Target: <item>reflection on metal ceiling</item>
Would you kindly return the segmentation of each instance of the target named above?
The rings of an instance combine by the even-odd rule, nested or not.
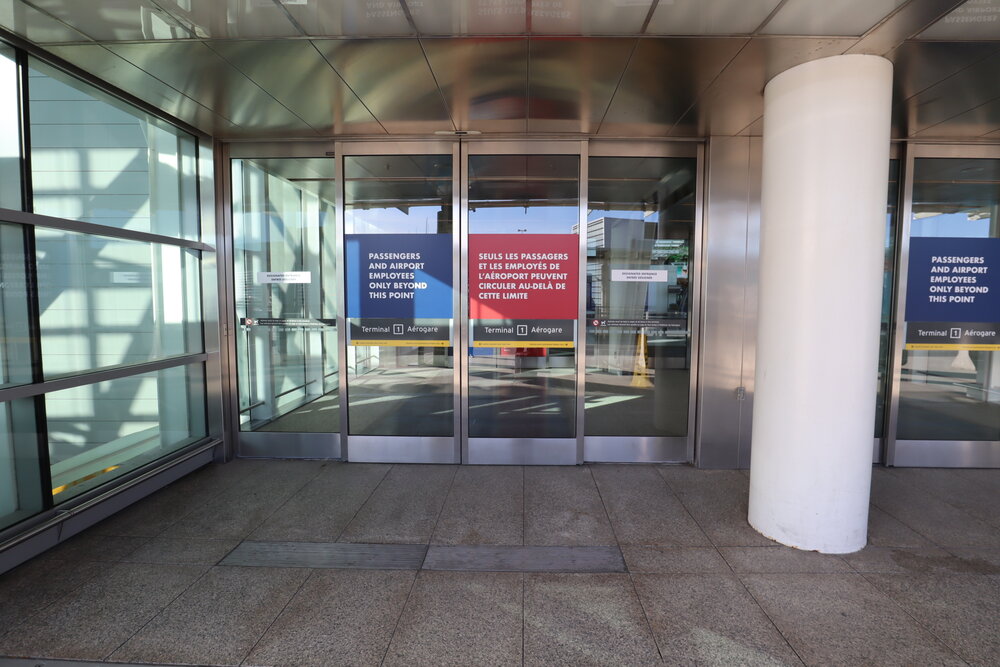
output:
[[[893,132],[896,137],[1000,139],[1000,0],[690,0],[218,0],[7,0],[0,3],[0,26],[205,132],[226,140],[421,135],[465,131],[498,134],[594,135],[612,137],[695,137],[761,133],[762,88],[773,75],[808,60],[845,53],[873,53],[889,57],[896,66]]]

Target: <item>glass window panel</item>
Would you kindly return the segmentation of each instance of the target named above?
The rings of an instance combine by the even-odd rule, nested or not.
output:
[[[579,157],[570,155],[482,155],[469,157],[469,247],[470,277],[477,270],[479,277],[470,287],[470,355],[468,362],[469,437],[576,437],[576,329],[578,294],[576,281],[557,278],[543,280],[545,285],[565,284],[566,290],[522,289],[525,284],[543,284],[542,279],[533,279],[531,273],[546,274],[552,270],[576,276],[579,241]],[[563,346],[533,342],[531,346],[514,344],[518,336],[536,328],[563,328],[569,335]],[[501,293],[522,293],[530,297],[529,307],[519,310],[506,296],[501,309],[518,315],[476,318],[476,311],[491,312],[494,302],[488,289]],[[539,266],[524,253],[565,257]],[[510,345],[493,347],[492,331],[509,338]],[[483,242],[476,237],[490,235],[480,251],[475,249]],[[565,317],[550,319],[553,313],[564,313]],[[548,303],[551,310],[534,305]]]
[[[424,260],[433,255],[436,261],[417,268],[397,268],[395,262],[386,262],[384,274],[406,273],[399,280],[439,282],[441,286],[430,303],[431,318],[416,306],[417,289],[404,287],[371,288],[381,294],[413,295],[413,303],[390,304],[384,297],[367,298],[360,290],[354,295],[349,288],[347,308],[351,328],[348,351],[348,402],[351,435],[452,436],[454,431],[453,270],[453,217],[452,160],[450,155],[345,156],[345,226],[348,276],[377,276],[380,270],[364,260],[362,248],[379,249],[395,254],[416,250]],[[433,343],[419,344],[415,334],[394,340],[364,345],[365,340],[374,340],[364,327],[406,330],[410,327],[438,327]]]
[[[952,288],[949,293],[927,294],[927,286],[917,287],[922,277],[909,269],[906,324],[907,343],[902,356],[897,438],[907,440],[962,440],[983,441],[1000,440],[1000,345],[993,337],[983,338],[980,345],[961,332],[1000,330],[1000,311],[983,313],[973,321],[925,321],[926,316],[940,312],[930,298],[955,298],[955,286],[976,288],[975,298],[996,298],[997,277],[991,277],[1000,257],[1000,160],[927,158],[915,160],[910,233],[910,267],[918,259],[919,247],[953,249],[940,252],[943,257],[989,257],[990,266],[955,261],[943,263],[945,278],[956,277],[939,285]],[[946,332],[941,338],[925,339],[938,349],[921,349],[914,336],[917,330]],[[979,309],[974,302],[962,304],[956,315],[976,316]],[[913,311],[920,297],[926,297],[933,308]],[[949,332],[957,329],[961,337],[954,340]]]
[[[39,61],[32,59],[29,74],[33,208],[35,213],[194,240],[199,240],[196,153],[196,139]]]
[[[590,159],[587,243],[587,368],[586,372],[585,431],[587,435],[681,436],[687,435],[690,376],[689,272],[695,207],[696,160],[688,158],[645,158],[611,157]]]
[[[203,364],[176,367],[50,393],[45,396],[53,499],[58,504],[206,437],[205,378]]]
[[[33,399],[24,399],[0,404],[0,530],[43,510],[43,491],[42,493],[35,406]]]
[[[232,164],[236,300],[237,313],[241,326],[237,341],[241,430],[297,432],[339,432],[339,363],[336,324],[336,249],[334,160],[329,158],[234,160]]]
[[[43,370],[47,379],[109,367],[141,363],[161,358],[203,352],[200,262],[199,252],[175,246],[128,241],[36,227],[36,247]]]
[[[15,59],[15,50],[11,47],[0,43],[0,208],[22,210],[19,106],[18,102],[19,94],[18,70]]]
[[[24,239],[24,228],[19,225],[0,223],[0,387],[32,382],[32,370],[29,313],[29,300],[27,286],[27,268]]]

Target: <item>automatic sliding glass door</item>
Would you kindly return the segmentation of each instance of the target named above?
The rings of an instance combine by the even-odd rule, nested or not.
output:
[[[453,463],[461,460],[457,437],[454,302],[456,244],[453,221],[452,155],[348,155],[344,157],[344,197],[347,342],[347,395],[348,459],[356,461],[383,461]]]
[[[578,386],[577,353],[580,294],[580,155],[469,154],[467,164],[467,247],[468,324],[466,424],[468,442],[466,463],[531,463],[570,464],[580,462],[578,442]]]

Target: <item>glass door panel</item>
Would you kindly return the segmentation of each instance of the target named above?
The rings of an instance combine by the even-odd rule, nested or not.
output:
[[[897,455],[895,465],[949,465],[947,452],[958,444],[932,441],[960,441],[983,443],[982,451],[993,451],[992,457],[978,460],[972,451],[952,456],[950,465],[995,465],[1000,459],[996,445],[1000,438],[1000,332],[1000,246],[1000,160],[978,159],[922,158],[915,161],[910,224],[904,322],[904,347],[901,360],[896,439],[922,441],[927,445],[913,450],[923,452],[924,459],[903,460]]]
[[[587,355],[585,412],[584,423],[586,436],[687,436],[688,429],[691,348],[689,299],[690,259],[695,217],[696,159],[688,158],[593,157],[589,159],[586,298],[587,318]],[[588,459],[614,459],[622,454],[588,446]],[[687,443],[679,442],[679,457],[683,457]],[[665,452],[658,460],[678,458]]]
[[[468,406],[469,462],[477,463],[475,438],[502,439],[576,438],[577,396],[576,346],[579,305],[579,157],[575,155],[471,155],[468,159],[468,291],[469,295]],[[533,452],[514,453],[510,461],[537,460]],[[529,442],[511,446],[534,447]]]
[[[329,158],[233,159],[232,166],[235,292],[238,323],[237,356],[240,431],[276,433],[335,433],[339,431],[339,359],[337,342],[335,187],[334,160]]]
[[[344,157],[345,258],[346,284],[349,456],[351,460],[394,460],[453,461],[456,457],[454,333],[454,263],[452,155],[366,155]],[[439,438],[433,453],[412,442],[387,440],[385,436]]]

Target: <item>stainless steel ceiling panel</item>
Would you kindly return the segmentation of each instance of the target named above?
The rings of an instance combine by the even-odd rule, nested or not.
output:
[[[87,36],[75,29],[25,4],[19,0],[3,0],[0,4],[0,26],[37,44],[47,44],[90,41]]]
[[[788,0],[762,29],[760,33],[774,35],[861,36],[899,7],[910,0]]]
[[[886,55],[930,24],[936,21],[954,7],[962,2],[962,0],[909,0],[909,2],[865,34],[847,53]]]
[[[189,26],[198,38],[235,38],[248,39],[266,37],[296,37],[302,34],[290,20],[285,10],[272,0],[154,0],[157,4],[172,15],[179,23]]]
[[[578,0],[533,0],[531,4],[531,33],[541,35],[636,35],[641,33],[643,24],[651,6],[653,0],[603,0],[599,2],[589,2]],[[765,0],[775,2],[778,0]]]
[[[33,6],[76,28],[93,39],[101,41],[171,39],[195,37],[192,33],[171,15],[164,11],[151,0],[102,0],[98,2],[86,2],[79,0],[30,0]]]
[[[645,34],[660,35],[735,35],[752,33],[777,6],[781,0],[672,0],[658,3]]]
[[[186,96],[100,45],[93,44],[52,46],[48,47],[49,52],[167,113],[208,134],[222,136],[239,135],[239,131],[233,124],[192,99]]]
[[[634,38],[588,40],[536,39],[529,41],[528,104],[527,132],[572,132],[595,133],[614,94],[636,42]]]
[[[419,41],[411,39],[380,39],[376,40],[317,40],[313,42],[324,57],[358,96],[380,124],[391,134],[429,133],[454,129],[446,106],[425,58]]]
[[[255,131],[256,135],[265,138],[276,136],[316,136],[316,132],[301,119],[279,103],[204,44],[200,42],[160,42],[139,44],[108,44],[107,48],[133,64],[195,100],[235,124]]]
[[[321,134],[383,134],[383,129],[354,93],[340,78],[309,40],[268,40],[264,41],[216,41],[206,44],[256,84]]]
[[[964,113],[1000,96],[1000,52],[977,62],[906,100],[905,109],[908,134],[912,136]]]
[[[764,123],[762,115],[743,130],[739,132],[739,136],[762,136],[763,132],[763,127]]]
[[[405,0],[418,30],[421,35],[450,35],[454,36],[524,34],[527,30],[526,0]]]
[[[1000,52],[1000,42],[974,42],[952,43],[909,41],[904,43],[887,56],[893,63],[895,71],[895,85],[894,96],[897,101],[905,100],[954,75],[971,65],[995,53]]]
[[[744,38],[664,38],[641,40],[614,96],[598,134],[617,136],[665,136],[696,100],[747,42]]]
[[[485,132],[525,132],[529,105],[528,94],[528,39],[434,39],[421,40],[435,78],[447,102],[457,129]]]
[[[671,136],[736,135],[763,115],[763,89],[767,82],[776,75],[792,67],[813,60],[843,53],[855,41],[850,39],[822,38],[754,38],[730,63],[671,132]]]
[[[399,0],[343,0],[339,2],[332,2],[328,0],[280,0],[284,7],[308,35],[320,37],[364,37],[411,36],[416,33],[410,24]]]
[[[975,0],[966,2],[953,10],[920,34],[917,38],[924,39],[951,40],[967,40],[1000,39],[1000,0]]]

